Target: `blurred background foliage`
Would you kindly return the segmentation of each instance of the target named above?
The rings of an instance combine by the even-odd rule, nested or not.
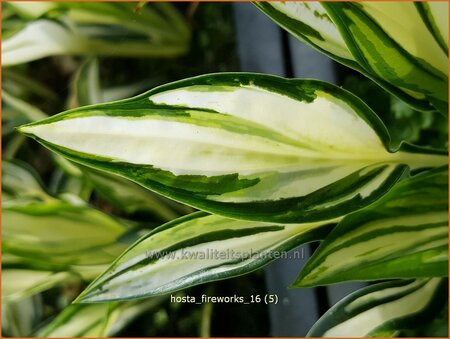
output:
[[[114,50],[106,56],[93,53],[50,56],[12,65],[2,65],[2,141],[3,160],[2,203],[3,247],[2,252],[3,336],[140,336],[270,336],[267,306],[262,303],[248,305],[232,304],[204,304],[174,303],[166,296],[131,302],[96,305],[71,305],[72,300],[129,245],[145,232],[174,218],[192,212],[191,208],[169,201],[125,180],[75,165],[50,153],[38,144],[18,134],[15,127],[71,108],[98,102],[116,100],[134,95],[161,84],[188,77],[213,72],[239,71],[232,7],[229,3],[194,3],[171,4],[159,10],[165,19],[177,14],[188,30],[184,39],[176,40],[180,45],[172,55],[158,56],[127,56],[125,52],[115,55]],[[415,111],[359,74],[339,66],[340,85],[362,98],[384,121],[397,144],[402,139],[419,144],[440,147],[447,144],[447,123],[443,116]],[[70,8],[36,9],[31,13],[2,2],[2,30],[4,42],[37,21],[61,22],[69,27],[77,21],[70,16]],[[242,277],[193,287],[177,294],[200,297],[204,294],[219,296],[239,295],[246,298],[266,291],[263,270]],[[118,10],[114,24],[117,34],[113,39],[103,36],[109,43],[120,44],[137,38],[130,37],[130,27],[125,26]],[[141,15],[148,5],[134,3],[128,16]],[[105,23],[91,24],[97,28]],[[139,34],[140,43],[145,42]]]

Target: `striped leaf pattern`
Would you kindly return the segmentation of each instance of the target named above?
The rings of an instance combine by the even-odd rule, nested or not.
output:
[[[420,332],[445,310],[444,318],[447,318],[446,306],[448,299],[448,283],[447,279],[432,278],[434,279],[421,279],[413,281],[394,281],[376,284],[362,289],[343,299],[330,309],[311,329],[307,335],[310,337],[409,337],[430,336],[437,328],[431,328],[432,332]],[[434,333],[438,336],[448,336],[444,333]]]
[[[299,39],[332,58],[352,68],[359,69],[360,67],[351,53],[339,31],[338,28],[330,18],[325,8],[318,2],[293,2],[254,2],[254,4],[273,20],[282,27]]]
[[[447,164],[446,151],[427,150],[405,144],[398,150],[390,149],[388,132],[378,117],[361,101],[349,93],[335,86],[316,80],[290,80],[272,76],[244,73],[225,73],[197,77],[162,86],[130,99],[71,110],[41,121],[22,126],[20,131],[34,138],[49,149],[83,165],[122,176],[165,196],[209,212],[240,219],[285,223],[307,222],[335,218],[373,202],[391,188],[405,173],[407,166],[414,169]]]
[[[98,278],[78,297],[77,301],[86,302],[100,302],[138,298],[168,293],[198,284],[241,275],[254,270],[274,260],[287,251],[303,243],[321,239],[328,233],[335,220],[305,224],[285,225],[233,220],[213,215],[208,215],[203,212],[198,212],[170,222],[156,229],[136,242],[110,266],[108,270]]]
[[[444,2],[431,4],[425,3],[416,4],[412,2],[361,2],[357,3],[343,2],[326,2],[320,3],[298,2],[266,2],[255,4],[276,22],[300,39],[311,45],[336,60],[363,73],[383,87],[420,110],[438,110],[447,115],[448,95],[448,58],[447,54],[448,16],[448,4]]]
[[[43,328],[38,331],[36,337],[56,337],[63,338],[86,337],[90,338],[105,337],[110,337],[116,334],[138,316],[148,310],[158,306],[164,299],[159,297],[140,302],[106,303],[102,304],[82,304],[70,305],[51,322]]]
[[[72,273],[68,272],[55,272],[26,269],[12,268],[2,268],[2,302],[6,303],[33,296],[58,285],[72,281],[77,281],[78,277]]]
[[[127,247],[127,243],[121,243],[116,240],[128,230],[124,225],[107,215],[90,207],[73,205],[62,201],[55,200],[48,202],[20,202],[12,201],[2,205],[2,249],[4,253],[9,253],[20,257],[31,258],[42,262],[68,266],[73,265],[88,265],[109,264]]]
[[[369,207],[345,217],[323,242],[303,269],[294,286],[313,286],[353,280],[368,280],[398,278],[437,277],[448,276],[448,168],[441,168],[416,175],[399,183],[385,196]]]

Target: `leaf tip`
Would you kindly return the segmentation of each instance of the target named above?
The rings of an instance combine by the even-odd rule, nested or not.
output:
[[[78,304],[89,303],[91,302],[90,297],[90,291],[91,290],[87,289],[83,291],[72,301],[72,304]]]
[[[83,298],[84,300],[83,294],[83,293],[81,294],[74,299],[71,304],[79,304],[84,303]]]
[[[16,131],[27,136],[31,136],[34,134],[30,131],[32,130],[32,126],[29,125],[31,124],[26,124],[24,125],[23,125],[16,127],[15,128]]]
[[[291,284],[289,287],[290,288],[308,288],[316,286],[313,281],[310,280],[312,279],[309,279],[307,274],[304,274],[300,273],[296,279]]]

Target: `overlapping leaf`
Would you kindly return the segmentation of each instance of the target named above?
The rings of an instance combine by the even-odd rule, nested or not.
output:
[[[294,286],[313,286],[353,280],[368,280],[398,278],[439,277],[448,276],[448,169],[443,168],[416,175],[397,184],[392,190],[370,207],[345,217],[323,242],[303,269]]]
[[[147,310],[158,306],[164,299],[159,297],[140,302],[110,303],[85,305],[79,304],[69,306],[50,323],[39,331],[36,336],[41,337],[101,337],[110,337],[114,335],[138,316]]]
[[[3,192],[2,200],[8,200],[4,198],[7,194],[12,199],[20,197],[22,199],[53,200],[46,192],[42,186],[40,179],[33,169],[25,163],[16,160],[14,161],[2,160],[2,194]]]
[[[55,272],[26,269],[12,268],[5,269],[2,269],[2,302],[6,303],[33,296],[60,284],[70,282],[78,279],[78,277],[72,273],[68,272]]]
[[[324,4],[327,11],[338,27],[352,54],[361,66],[367,71],[393,84],[399,88],[418,97],[422,95],[428,98],[439,110],[439,102],[448,103],[448,56],[440,47],[438,43],[421,18],[414,3],[382,3],[365,2],[358,6],[346,3]],[[446,108],[443,113],[448,113]]]
[[[290,80],[271,76],[241,73],[230,73],[202,76],[177,82],[156,88],[139,96],[126,100],[74,109],[47,119],[21,127],[22,132],[34,138],[51,150],[81,164],[125,177],[166,196],[206,211],[235,218],[276,222],[304,222],[334,218],[369,204],[381,196],[405,173],[407,165],[413,168],[431,167],[447,163],[446,152],[419,148],[404,144],[396,153],[389,148],[389,136],[383,124],[369,108],[351,94],[335,86],[314,80]]]
[[[126,227],[104,213],[84,205],[78,206],[56,200],[48,202],[19,202],[13,201],[3,204],[2,211],[2,231],[3,251],[20,256],[29,257],[45,262],[66,265],[85,265],[108,264],[112,261],[126,248],[126,244],[121,243],[116,240],[127,231]]]
[[[448,334],[436,331],[439,327],[435,327],[423,333],[424,329],[445,310],[448,303],[448,290],[447,279],[433,278],[435,279],[422,279],[414,281],[396,281],[381,283],[361,289],[345,298],[332,307],[309,331],[308,336],[313,337],[400,337],[405,336],[409,337],[428,336],[447,336]]]
[[[264,2],[255,4],[276,22],[294,35],[338,61],[361,72],[389,91],[421,110],[433,110],[428,101],[432,102],[434,108],[446,114],[448,101],[448,58],[446,50],[446,36],[448,32],[448,3],[419,4],[404,2],[381,3],[373,2],[347,3],[338,2],[310,3],[306,2]]]
[[[304,243],[323,238],[329,231],[334,220],[314,223],[293,225],[284,225],[234,220],[198,212],[161,226],[139,240],[122,255],[97,279],[79,296],[78,301],[85,302],[99,302],[137,298],[168,293],[193,285],[240,275],[254,270],[282,256],[284,252]]]
[[[177,217],[190,207],[182,206],[158,196],[142,187],[134,183],[117,176],[112,175],[89,169],[85,169],[84,173],[87,178],[92,184],[97,193],[104,199],[120,210],[130,214],[137,213],[141,213],[152,214],[164,221],[168,221]]]

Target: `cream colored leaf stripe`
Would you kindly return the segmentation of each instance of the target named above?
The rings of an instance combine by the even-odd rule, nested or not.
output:
[[[347,91],[321,81],[292,79],[249,73],[224,73],[196,77],[161,86],[134,98],[75,109],[38,122],[22,126],[20,131],[35,139],[51,150],[81,164],[122,176],[165,196],[208,212],[241,219],[286,223],[295,223],[330,219],[362,207],[378,199],[411,168],[433,167],[447,163],[446,152],[419,148],[404,144],[400,150],[390,150],[387,130],[376,115],[361,101]]]
[[[441,277],[448,276],[448,171],[446,167],[422,173],[398,183],[392,190],[374,204],[358,212],[349,215],[343,219],[320,246],[303,269],[293,286],[313,286],[353,280],[370,280],[396,278]]]
[[[432,278],[434,279],[402,280],[381,283],[361,289],[345,298],[332,307],[311,329],[308,334],[309,337],[384,337],[421,336],[420,331],[416,336],[414,331],[426,326],[443,311],[448,300],[448,279]]]
[[[170,222],[156,229],[139,240],[124,253],[97,279],[78,297],[77,301],[86,302],[99,302],[139,298],[173,292],[190,286],[244,274],[254,270],[282,256],[286,256],[285,252],[305,243],[323,238],[337,220],[305,224],[291,225],[272,224],[250,221],[240,221],[198,212]]]
[[[423,3],[403,2],[367,2],[356,3],[328,2],[254,2],[258,7],[273,20],[296,37],[337,61],[362,73],[384,88],[419,110],[438,110],[447,115],[448,91],[448,52],[448,3],[444,2]]]

